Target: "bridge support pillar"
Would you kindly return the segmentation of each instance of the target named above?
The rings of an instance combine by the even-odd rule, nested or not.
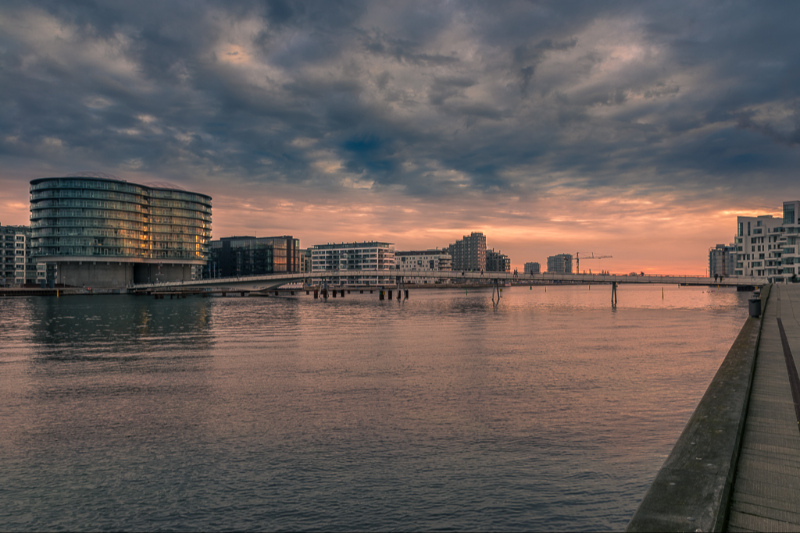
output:
[[[495,279],[492,284],[493,289],[492,296],[492,301],[495,308],[500,302],[501,294],[501,290],[499,284],[499,280]],[[495,294],[496,296],[496,302],[495,299]]]

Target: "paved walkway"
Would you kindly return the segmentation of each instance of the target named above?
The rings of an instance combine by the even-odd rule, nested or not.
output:
[[[800,531],[800,430],[785,353],[779,326],[779,318],[785,331],[786,340],[796,367],[800,365],[800,285],[775,284],[772,288],[763,322],[750,400],[732,494],[732,504],[727,527],[731,531]]]

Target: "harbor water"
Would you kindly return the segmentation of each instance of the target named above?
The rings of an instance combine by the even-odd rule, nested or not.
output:
[[[747,294],[722,288],[663,286],[622,286],[618,290],[618,306],[610,307],[610,286],[507,287],[498,308],[492,307],[492,290],[411,290],[409,301],[379,301],[377,293],[316,300],[311,297],[217,297],[156,300],[145,295],[0,298],[0,530],[409,530],[619,530],[624,528],[708,385],[747,316]]]

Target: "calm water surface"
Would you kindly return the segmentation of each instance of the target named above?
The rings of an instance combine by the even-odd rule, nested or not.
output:
[[[166,300],[127,296],[0,299],[0,530],[618,530],[624,528],[745,320],[747,293],[672,286],[662,287],[620,286],[617,310],[610,309],[610,286],[507,288],[498,310],[492,309],[491,290],[412,290],[408,302],[378,301],[377,294],[352,294],[325,302],[311,298],[194,298]]]

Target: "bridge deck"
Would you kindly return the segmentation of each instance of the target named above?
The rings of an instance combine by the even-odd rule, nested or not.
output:
[[[333,282],[346,278],[361,278],[376,277],[393,279],[400,278],[411,280],[418,278],[437,278],[455,281],[481,281],[488,282],[492,280],[531,282],[611,283],[626,284],[674,284],[697,285],[742,286],[760,286],[766,284],[766,278],[743,277],[726,278],[721,281],[701,276],[677,276],[655,275],[636,276],[587,274],[555,274],[551,273],[531,274],[517,274],[509,272],[441,271],[405,270],[384,271],[366,270],[347,270],[305,273],[278,274],[251,276],[238,278],[206,279],[193,281],[141,284],[134,286],[134,290],[171,287],[230,287],[273,288],[284,284],[302,281],[308,279],[326,279]]]
[[[800,414],[795,407],[787,362],[778,325],[780,317],[796,369],[800,360],[800,286],[779,284],[773,286],[762,324],[761,335],[739,459],[732,494],[731,511],[728,522],[729,531],[800,531],[800,425]]]

